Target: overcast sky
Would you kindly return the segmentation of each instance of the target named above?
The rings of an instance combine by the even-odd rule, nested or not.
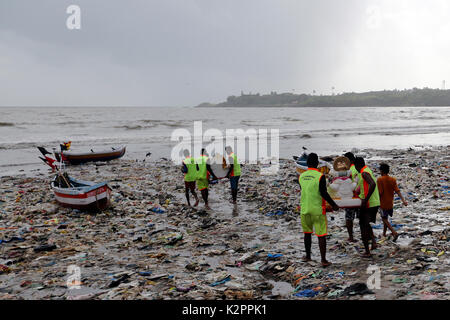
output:
[[[440,88],[444,79],[450,84],[450,2],[446,0],[309,0],[93,0],[41,0],[37,1],[1,0],[0,5],[0,106],[107,106],[111,105],[132,106],[181,106],[224,101],[228,95],[239,95],[241,91],[267,93],[274,90],[278,92],[317,93],[329,94],[334,85],[336,92],[421,87]],[[67,7],[73,3],[81,7],[81,30],[70,30],[66,27]]]

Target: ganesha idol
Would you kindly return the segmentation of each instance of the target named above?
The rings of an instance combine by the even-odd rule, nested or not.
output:
[[[339,207],[344,208],[353,208],[361,206],[361,201],[357,195],[355,194],[355,190],[357,186],[357,181],[352,181],[350,167],[350,160],[345,157],[339,157],[335,159],[333,165],[333,169],[331,173],[334,177],[328,187],[328,191],[330,195]]]

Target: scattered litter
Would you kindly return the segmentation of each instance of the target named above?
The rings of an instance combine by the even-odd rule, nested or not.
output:
[[[398,230],[399,237],[396,243],[388,229],[386,238],[382,236],[383,226],[379,214],[373,226],[379,247],[373,251],[373,261],[362,260],[359,254],[363,251],[357,218],[354,223],[355,244],[347,242],[348,235],[345,225],[345,214],[343,210],[328,214],[327,259],[334,264],[325,269],[320,266],[320,253],[315,236],[312,246],[312,261],[303,263],[304,247],[300,216],[300,191],[295,162],[280,159],[278,172],[273,175],[262,175],[257,165],[243,165],[239,188],[237,210],[227,201],[230,196],[229,184],[224,180],[210,186],[210,210],[205,210],[201,197],[198,207],[188,207],[185,200],[183,173],[169,161],[139,162],[123,159],[98,166],[94,164],[69,167],[72,175],[88,181],[110,181],[112,204],[106,211],[93,215],[82,211],[59,207],[47,186],[52,176],[42,171],[35,177],[18,176],[0,177],[0,270],[2,286],[15,289],[7,296],[16,299],[246,299],[377,299],[363,282],[370,276],[366,270],[369,263],[381,267],[384,299],[449,299],[449,200],[448,149],[439,149],[420,151],[411,150],[361,151],[366,158],[388,157],[392,173],[409,204],[405,208],[398,198],[394,199],[393,227]],[[69,275],[66,268],[72,264],[80,267],[82,293],[65,294],[62,288]],[[368,160],[368,166],[379,176],[377,165],[381,162]],[[40,279],[34,278],[38,270]]]
[[[307,289],[302,291],[301,291],[294,294],[294,296],[301,297],[314,297],[320,293],[318,291]]]
[[[266,256],[270,259],[277,259],[283,256],[282,254],[270,254],[270,253]]]
[[[211,284],[209,285],[213,287],[220,285],[221,284],[223,284],[231,280],[231,278],[232,277],[228,276],[223,279],[215,282]]]
[[[46,245],[42,245],[35,248],[34,249],[35,252],[40,252],[51,251],[57,248],[56,245],[52,244],[44,244]]]
[[[344,289],[344,290],[342,294],[345,295],[352,296],[357,295],[374,294],[374,292],[370,291],[365,283],[356,283],[352,285]]]

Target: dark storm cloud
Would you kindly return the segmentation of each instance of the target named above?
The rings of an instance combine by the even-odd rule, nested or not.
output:
[[[87,1],[42,0],[37,2],[16,0],[0,2],[0,57],[1,105],[192,105],[205,101],[218,102],[233,94],[239,94],[241,90],[264,93],[269,91],[328,92],[333,85],[340,91],[364,90],[403,83],[410,85],[410,74],[386,77],[391,61],[397,61],[399,75],[406,69],[406,63],[395,59],[398,55],[381,51],[389,45],[399,51],[410,44],[407,39],[394,37],[407,35],[408,27],[383,20],[378,24],[369,24],[372,13],[366,10],[375,2],[354,0],[349,1],[243,0],[179,0]],[[82,29],[73,31],[66,29],[66,7],[74,3],[81,7]],[[389,8],[389,2],[377,1],[383,13],[415,12],[414,5],[404,8]],[[423,72],[416,75],[442,78],[423,66],[419,66]],[[433,51],[427,50],[428,59],[435,58]],[[448,48],[442,33],[441,47]],[[438,1],[434,1],[436,8],[443,5]],[[413,56],[408,62],[415,61],[419,56]],[[409,18],[395,17],[399,22]]]

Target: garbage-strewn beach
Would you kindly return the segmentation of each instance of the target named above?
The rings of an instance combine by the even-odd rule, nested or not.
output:
[[[392,222],[401,235],[396,244],[389,236],[383,239],[380,216],[374,226],[379,246],[371,260],[361,259],[362,242],[348,243],[343,210],[329,214],[328,259],[334,264],[326,269],[320,266],[317,239],[313,238],[313,263],[301,262],[304,250],[299,213],[300,190],[293,160],[283,160],[278,175],[262,177],[259,166],[243,166],[237,209],[231,204],[228,179],[210,187],[210,211],[204,211],[202,202],[196,210],[185,206],[183,178],[180,167],[164,161],[148,162],[124,160],[70,167],[70,174],[81,179],[97,181],[108,180],[113,190],[112,208],[98,214],[88,214],[58,206],[49,187],[52,175],[43,170],[36,178],[20,176],[0,178],[0,299],[309,299],[449,299],[450,258],[449,253],[449,176],[450,152],[448,147],[438,147],[433,149],[380,151],[366,150],[357,153],[365,156],[378,177],[377,165],[383,160],[389,163],[409,206],[403,207],[397,198]],[[364,285],[372,274],[367,272],[368,265],[381,267],[381,289],[368,290]],[[67,270],[71,264],[81,268],[80,289],[68,289],[67,281],[72,274]],[[358,223],[355,219],[356,238],[360,239]]]

